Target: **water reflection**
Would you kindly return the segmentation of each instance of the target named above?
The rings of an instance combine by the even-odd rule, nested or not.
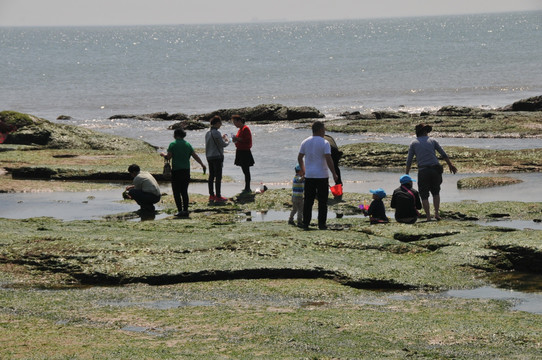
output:
[[[492,287],[482,287],[477,289],[465,290],[451,290],[445,293],[449,296],[466,299],[485,299],[508,300],[512,301],[514,305],[513,305],[512,310],[524,311],[537,314],[542,314],[542,294],[537,294],[518,292],[517,291],[500,289]]]

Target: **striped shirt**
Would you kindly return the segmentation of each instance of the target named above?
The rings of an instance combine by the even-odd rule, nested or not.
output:
[[[301,198],[303,197],[304,189],[304,179],[300,176],[296,175],[293,179],[292,186],[292,197],[297,198]]]

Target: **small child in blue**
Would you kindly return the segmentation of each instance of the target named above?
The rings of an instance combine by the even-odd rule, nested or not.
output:
[[[385,212],[385,208],[384,204],[382,200],[386,195],[385,191],[381,188],[374,190],[369,190],[373,195],[373,200],[367,210],[363,210],[364,215],[370,217],[370,223],[373,224],[383,223],[387,223],[390,221],[387,217]]]
[[[288,223],[291,225],[296,225],[294,221],[294,217],[297,212],[297,225],[302,227],[303,223],[304,187],[305,180],[304,176],[301,176],[301,169],[298,164],[295,168],[296,175],[294,177],[292,183],[292,204],[293,206],[290,214]]]

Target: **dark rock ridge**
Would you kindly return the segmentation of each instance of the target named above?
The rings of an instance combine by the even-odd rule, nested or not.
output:
[[[221,117],[224,121],[229,121],[232,115],[240,115],[247,121],[257,122],[260,121],[284,121],[305,119],[324,118],[325,116],[316,108],[307,106],[291,107],[284,106],[280,104],[262,104],[254,107],[250,107],[226,109],[220,109],[209,113],[201,114],[197,114],[189,116],[181,113],[169,115],[167,112],[163,112],[141,115],[114,115],[108,119],[127,119],[150,120],[167,120],[190,121],[194,122],[199,121],[208,122],[213,117],[217,115]]]
[[[542,95],[533,97],[527,99],[523,99],[513,103],[513,104],[504,107],[499,110],[506,111],[542,111]]]
[[[390,119],[406,119],[414,117],[435,116],[456,116],[492,118],[495,113],[506,111],[525,111],[529,112],[542,111],[542,95],[539,96],[533,97],[517,101],[510,105],[492,110],[477,108],[450,105],[441,107],[439,110],[430,112],[422,112],[418,114],[413,114],[402,111],[381,111],[367,112],[363,113],[359,111],[341,113],[338,115],[349,120],[367,120]]]
[[[110,120],[119,119],[131,119],[147,121],[179,121],[188,120],[189,116],[183,113],[168,114],[167,112],[155,112],[157,113],[144,114],[140,115],[128,114],[122,114],[114,115],[109,117]]]
[[[249,107],[229,109],[223,109],[205,114],[194,115],[190,118],[201,121],[208,121],[213,117],[217,115],[221,117],[224,120],[229,120],[234,115],[240,115],[247,121],[257,122],[260,121],[286,121],[306,119],[324,118],[326,116],[317,109],[313,107],[304,106],[298,107],[289,107],[278,104],[263,104],[253,107]]]

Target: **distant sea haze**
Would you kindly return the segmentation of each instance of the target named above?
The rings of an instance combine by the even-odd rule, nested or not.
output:
[[[499,107],[520,99],[542,94],[542,11],[523,13],[314,22],[248,24],[111,27],[46,27],[42,28],[0,27],[0,110],[17,110],[52,119],[62,114],[81,119],[103,119],[118,113],[140,114],[158,111],[201,113],[223,108],[253,106],[264,103],[279,103],[291,106],[307,105],[316,107],[330,116],[346,111],[383,109],[417,111],[451,105]]]

